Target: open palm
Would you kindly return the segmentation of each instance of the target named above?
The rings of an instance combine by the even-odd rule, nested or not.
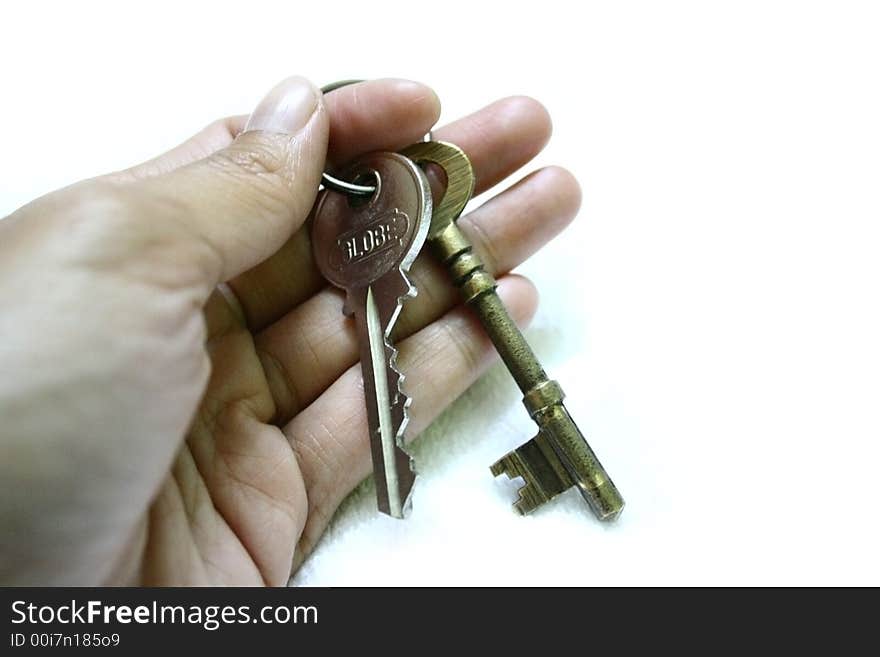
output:
[[[110,383],[126,400],[122,411],[101,420],[101,427],[141,426],[107,449],[114,456],[78,460],[66,475],[79,481],[56,489],[64,501],[37,499],[35,514],[80,518],[72,526],[16,520],[22,528],[50,544],[25,564],[45,580],[70,583],[217,584],[283,584],[314,547],[342,499],[370,473],[370,454],[355,329],[342,312],[342,293],[324,283],[314,265],[305,221],[324,158],[306,172],[295,171],[288,201],[243,201],[235,185],[266,186],[323,149],[319,139],[301,140],[290,160],[272,164],[271,140],[235,150],[247,116],[221,120],[164,156],[98,182],[102,189],[136,189],[146,216],[159,218],[170,201],[191,208],[180,196],[200,184],[205,169],[236,168],[228,189],[209,188],[198,203],[251,208],[256,215],[283,215],[288,223],[270,251],[257,259],[253,225],[235,234],[236,255],[220,237],[203,250],[169,247],[171,234],[194,232],[177,221],[165,224],[158,249],[149,239],[137,240],[139,258],[114,257],[115,249],[129,249],[134,237],[101,252],[94,287],[107,291],[125,311],[113,310],[113,317],[142,313],[147,317],[132,332],[156,335],[125,368],[140,395],[125,393],[126,381]],[[482,372],[494,353],[474,318],[461,305],[442,268],[422,254],[411,271],[419,295],[406,304],[395,332],[406,389],[413,400],[409,436],[417,435]],[[535,172],[459,221],[499,281],[499,293],[518,322],[528,321],[538,299],[530,282],[509,272],[561,230],[575,214],[580,200],[577,184],[566,171],[553,167]],[[398,149],[421,138],[436,122],[440,107],[432,91],[414,83],[384,80],[343,88],[324,99],[328,161],[340,164],[366,151]],[[461,145],[474,164],[477,193],[492,186],[535,157],[550,136],[549,118],[537,101],[513,96],[435,131],[434,137]],[[31,496],[48,474],[39,470],[25,486]],[[125,276],[107,276],[108,262],[122,262]],[[64,554],[68,569],[49,568],[54,554]],[[143,266],[130,263],[156,251],[165,254]],[[14,556],[27,548],[10,542],[3,550]],[[42,200],[20,212],[50,211]],[[99,328],[105,344],[114,342],[109,330]],[[179,192],[169,195],[166,186],[172,177]],[[177,299],[174,311],[167,311],[168,298]],[[143,290],[130,281],[150,280]],[[223,221],[226,209],[219,209],[215,221]],[[191,271],[180,262],[197,263]]]

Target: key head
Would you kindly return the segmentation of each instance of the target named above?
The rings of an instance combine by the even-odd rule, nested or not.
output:
[[[430,188],[423,172],[413,161],[403,155],[387,152],[376,152],[357,159],[340,173],[345,180],[374,179],[377,190],[366,202],[327,190],[321,192],[314,210],[311,237],[317,265],[323,276],[334,285],[349,291],[370,286],[390,272],[408,270],[425,240],[432,203]]]
[[[432,240],[445,228],[459,217],[473,194],[475,181],[472,164],[464,151],[454,144],[438,141],[415,143],[400,152],[418,164],[431,163],[442,168],[447,178],[447,185],[442,199],[434,204],[432,219],[427,239]]]

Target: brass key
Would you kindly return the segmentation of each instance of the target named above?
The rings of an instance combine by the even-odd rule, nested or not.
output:
[[[469,241],[455,223],[473,193],[474,177],[472,166],[465,153],[453,144],[432,141],[414,144],[400,152],[419,164],[432,163],[441,167],[447,176],[447,188],[441,201],[435,204],[427,239],[436,255],[448,269],[465,302],[474,309],[502,359],[524,395],[523,402],[538,427],[537,435],[496,462],[491,468],[493,475],[507,474],[509,478],[521,477],[525,483],[519,490],[519,500],[513,505],[519,513],[526,514],[575,485],[600,520],[614,520],[624,508],[624,500],[567,411],[563,403],[564,394],[558,383],[549,379],[532,350],[496,293],[496,280],[485,268]]]

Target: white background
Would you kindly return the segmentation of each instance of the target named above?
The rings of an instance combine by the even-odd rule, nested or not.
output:
[[[444,122],[506,94],[527,93],[542,100],[555,118],[555,137],[537,164],[560,163],[575,172],[585,188],[585,206],[572,229],[520,269],[539,283],[543,303],[529,335],[547,367],[569,393],[568,405],[627,499],[628,507],[616,526],[600,526],[573,492],[524,519],[510,511],[515,486],[490,477],[488,465],[534,433],[506,372],[497,367],[424,435],[416,453],[422,473],[411,519],[399,523],[376,514],[369,484],[348,501],[319,548],[294,581],[306,584],[880,584],[878,510],[880,365],[878,296],[880,231],[880,22],[875,4],[848,2],[541,2],[333,2],[143,3],[5,3],[0,53],[3,136],[0,157],[0,215],[55,187],[147,158],[177,143],[217,116],[247,111],[275,81],[295,72],[322,83],[348,77],[408,76],[433,84],[444,102]]]

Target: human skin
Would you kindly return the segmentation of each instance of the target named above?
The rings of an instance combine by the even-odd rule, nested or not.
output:
[[[377,80],[343,88],[325,98],[306,80],[294,76],[277,85],[249,116],[218,120],[185,143],[145,164],[76,184],[33,201],[0,223],[0,584],[283,585],[312,550],[341,501],[371,470],[356,334],[351,320],[342,315],[342,293],[323,282],[313,263],[305,222],[325,167],[376,149],[395,150],[420,139],[439,118],[439,100],[427,86],[403,80]],[[420,294],[406,304],[394,334],[411,404],[409,436],[417,435],[485,370],[495,352],[439,265],[421,255],[410,272]],[[534,172],[459,221],[499,283],[499,293],[518,323],[525,325],[536,309],[537,295],[529,280],[509,272],[563,229],[576,214],[580,201],[579,186],[566,170],[550,167]],[[435,138],[458,143],[473,160],[479,194],[533,159],[550,137],[550,119],[541,104],[527,97],[510,97],[434,131]]]

